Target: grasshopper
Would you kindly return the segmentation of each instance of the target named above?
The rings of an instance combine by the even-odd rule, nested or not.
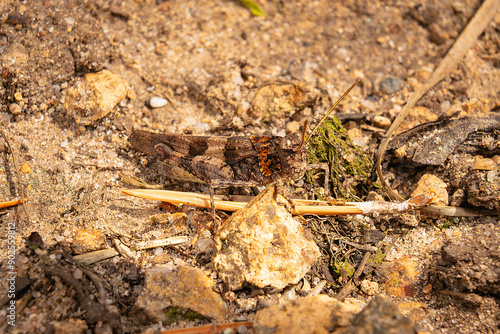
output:
[[[155,155],[166,164],[171,178],[181,180],[208,184],[210,191],[211,212],[215,223],[214,189],[224,187],[251,187],[273,184],[281,188],[285,182],[292,182],[302,178],[306,171],[312,169],[323,169],[325,173],[325,195],[328,195],[329,166],[325,163],[307,165],[305,153],[306,144],[321,124],[359,82],[358,79],[336,102],[325,115],[306,139],[307,120],[303,127],[301,133],[293,133],[283,137],[277,136],[203,136],[164,134],[158,134],[146,131],[134,131],[128,139],[133,148],[150,155]]]

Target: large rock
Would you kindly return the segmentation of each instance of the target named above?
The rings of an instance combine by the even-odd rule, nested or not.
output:
[[[500,228],[498,224],[477,225],[471,230],[463,234],[458,238],[451,239],[441,248],[441,257],[444,265],[440,266],[439,276],[450,289],[454,290],[472,292],[478,292],[484,294],[498,295],[500,290]]]
[[[392,302],[389,298],[380,295],[373,298],[364,309],[354,317],[349,328],[345,328],[334,332],[340,334],[370,333],[403,334],[413,334],[417,333],[415,326],[412,320],[401,313],[396,304]]]
[[[361,307],[357,305],[343,303],[326,295],[317,295],[317,296],[301,298],[283,304],[273,305],[269,307],[258,311],[254,321],[254,329],[256,334],[288,334],[317,333],[315,334],[329,333],[336,329],[345,327],[350,325],[352,319],[357,313],[361,311]]]
[[[106,70],[100,72],[87,74],[84,79],[76,82],[74,86],[68,89],[65,99],[64,107],[67,113],[72,116],[77,124],[90,125],[109,114],[117,104],[127,97],[128,83],[118,75]]]
[[[242,288],[245,282],[261,288],[269,286],[281,289],[290,284],[296,284],[305,274],[319,257],[320,253],[317,245],[305,235],[302,225],[292,217],[282,204],[287,202],[281,195],[277,195],[277,202],[274,198],[274,186],[266,189],[243,209],[235,213],[227,220],[223,224],[215,237],[218,253],[214,261],[214,265],[220,276],[228,285],[230,289],[235,290]]]
[[[144,309],[150,318],[156,321],[163,321],[168,323],[173,320],[169,318],[169,312],[163,312],[168,308],[176,308],[175,314],[182,312],[176,309],[186,309],[194,311],[208,318],[217,320],[222,322],[226,320],[228,315],[227,307],[221,297],[212,290],[213,282],[204,272],[199,269],[182,263],[177,266],[173,264],[156,266],[148,269],[145,274],[145,284],[146,290],[138,299],[135,306],[140,309]]]

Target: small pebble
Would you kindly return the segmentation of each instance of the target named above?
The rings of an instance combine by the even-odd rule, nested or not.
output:
[[[116,157],[117,159],[117,153],[113,150],[108,150],[107,153],[107,157],[111,160],[115,159]]]
[[[130,89],[127,91],[127,95],[126,95],[128,99],[133,100],[137,99],[136,98],[136,95],[134,90]]]
[[[422,290],[423,293],[426,294],[430,293],[432,289],[432,285],[431,284],[427,284]]]
[[[89,252],[103,249],[107,248],[106,238],[105,234],[98,230],[92,229],[85,230],[78,230],[74,232],[73,240],[71,243],[71,247],[75,255],[76,254],[83,254]],[[66,230],[64,234],[68,233],[72,234],[71,230]]]
[[[497,168],[497,165],[494,160],[487,158],[481,158],[483,159],[478,159],[475,164],[474,169],[479,170],[493,170]]]
[[[68,141],[64,140],[65,141],[61,142],[60,146],[63,148],[67,147],[68,145]]]
[[[206,253],[210,252],[215,251],[215,242],[210,238],[200,238],[197,243],[196,245],[200,253]]]
[[[286,133],[295,133],[299,131],[300,131],[301,125],[298,121],[290,121],[286,126]]]
[[[223,332],[223,334],[234,334],[234,330],[231,328],[226,328]]]
[[[148,100],[148,105],[152,108],[159,108],[164,106],[169,102],[166,99],[158,97],[153,97]]]
[[[41,87],[43,87],[47,85],[48,83],[48,79],[45,77],[43,77],[38,80],[38,85]]]
[[[21,172],[24,174],[30,173],[32,171],[30,165],[28,163],[24,163],[21,167]]]
[[[297,299],[297,297],[295,289],[292,287],[288,287],[284,290],[283,295],[283,297],[288,300],[293,300]]]
[[[380,82],[380,91],[385,94],[391,94],[396,92],[400,90],[402,86],[402,82],[400,78],[396,77],[390,77],[385,79]]]
[[[56,164],[53,168],[53,171],[56,173],[60,173],[64,172],[66,165],[65,163],[60,163]]]
[[[16,100],[17,101],[21,101],[23,98],[21,93],[20,92],[16,92],[15,94],[14,92],[14,97]]]
[[[244,125],[244,123],[240,117],[236,116],[235,116],[232,121],[233,124],[237,127],[243,127]]]
[[[20,114],[22,110],[22,109],[18,104],[14,103],[13,103],[9,105],[9,110],[12,114],[17,115],[15,114]]]
[[[80,280],[83,276],[83,274],[82,270],[77,268],[77,270],[76,268],[73,274],[73,277],[78,280],[79,278]]]
[[[8,148],[5,141],[1,136],[0,138],[0,152],[7,152]]]
[[[249,102],[247,101],[242,101],[241,104],[241,109],[243,113],[245,113],[249,110],[251,106]]]
[[[367,280],[363,280],[360,285],[361,290],[366,294],[366,295],[371,296],[375,295],[379,293],[379,287],[378,283],[371,281]]]
[[[300,291],[305,293],[309,293],[307,292],[311,291],[311,287],[308,281],[304,278],[303,280],[303,284]]]
[[[488,171],[486,175],[486,180],[491,183],[495,182],[497,177],[497,172],[494,170],[490,170],[492,171]]]
[[[391,124],[391,120],[389,118],[382,116],[374,116],[372,121],[373,121],[374,126],[378,128],[387,129],[389,128]]]
[[[450,101],[446,100],[440,103],[440,109],[441,113],[445,113],[451,108],[451,104]]]
[[[448,205],[449,199],[447,189],[447,184],[443,181],[434,175],[427,173],[420,178],[421,179],[417,182],[417,186],[411,195],[411,197],[415,197],[419,195],[431,195],[432,199],[431,204],[440,205]]]
[[[238,325],[237,332],[239,334],[246,334],[248,333],[248,329],[245,326],[241,325],[239,327]]]
[[[466,198],[465,193],[463,189],[459,189],[451,196],[450,201],[450,206],[454,206],[457,207],[461,205],[465,200]]]

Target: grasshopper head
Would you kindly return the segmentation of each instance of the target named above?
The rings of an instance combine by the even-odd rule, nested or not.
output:
[[[282,168],[282,176],[287,180],[292,180],[294,181],[300,179],[304,175],[307,166],[305,160],[305,151],[302,144],[303,140],[303,135],[299,133],[293,133],[284,137],[280,143],[279,148],[279,156]]]

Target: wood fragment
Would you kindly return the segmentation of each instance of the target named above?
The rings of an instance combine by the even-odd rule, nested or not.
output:
[[[141,242],[135,244],[135,249],[140,250],[148,249],[157,247],[170,246],[187,242],[189,237],[185,236],[175,236],[177,237],[172,237],[168,238],[149,241]]]
[[[411,109],[425,93],[446,77],[456,67],[467,51],[475,42],[491,21],[500,7],[500,0],[485,0],[479,9],[453,45],[450,49],[445,57],[429,78],[426,83],[419,87],[419,89],[412,94],[405,105],[388,130],[377,151],[376,169],[379,178],[384,188],[394,200],[405,200],[391,188],[384,178],[381,165],[382,160],[389,141],[395,131],[399,126],[403,120],[409,113]]]
[[[114,242],[115,248],[123,257],[133,259],[136,257],[134,253],[134,252],[131,251],[129,247],[128,247],[124,244],[118,239],[114,239],[113,242]]]
[[[307,297],[314,296],[320,294],[322,290],[323,290],[327,283],[327,281],[325,280],[321,280],[307,295]]]
[[[88,265],[94,263],[113,257],[119,255],[119,254],[115,249],[109,248],[111,249],[100,250],[83,254],[75,256],[74,257],[75,260],[84,265]]]

